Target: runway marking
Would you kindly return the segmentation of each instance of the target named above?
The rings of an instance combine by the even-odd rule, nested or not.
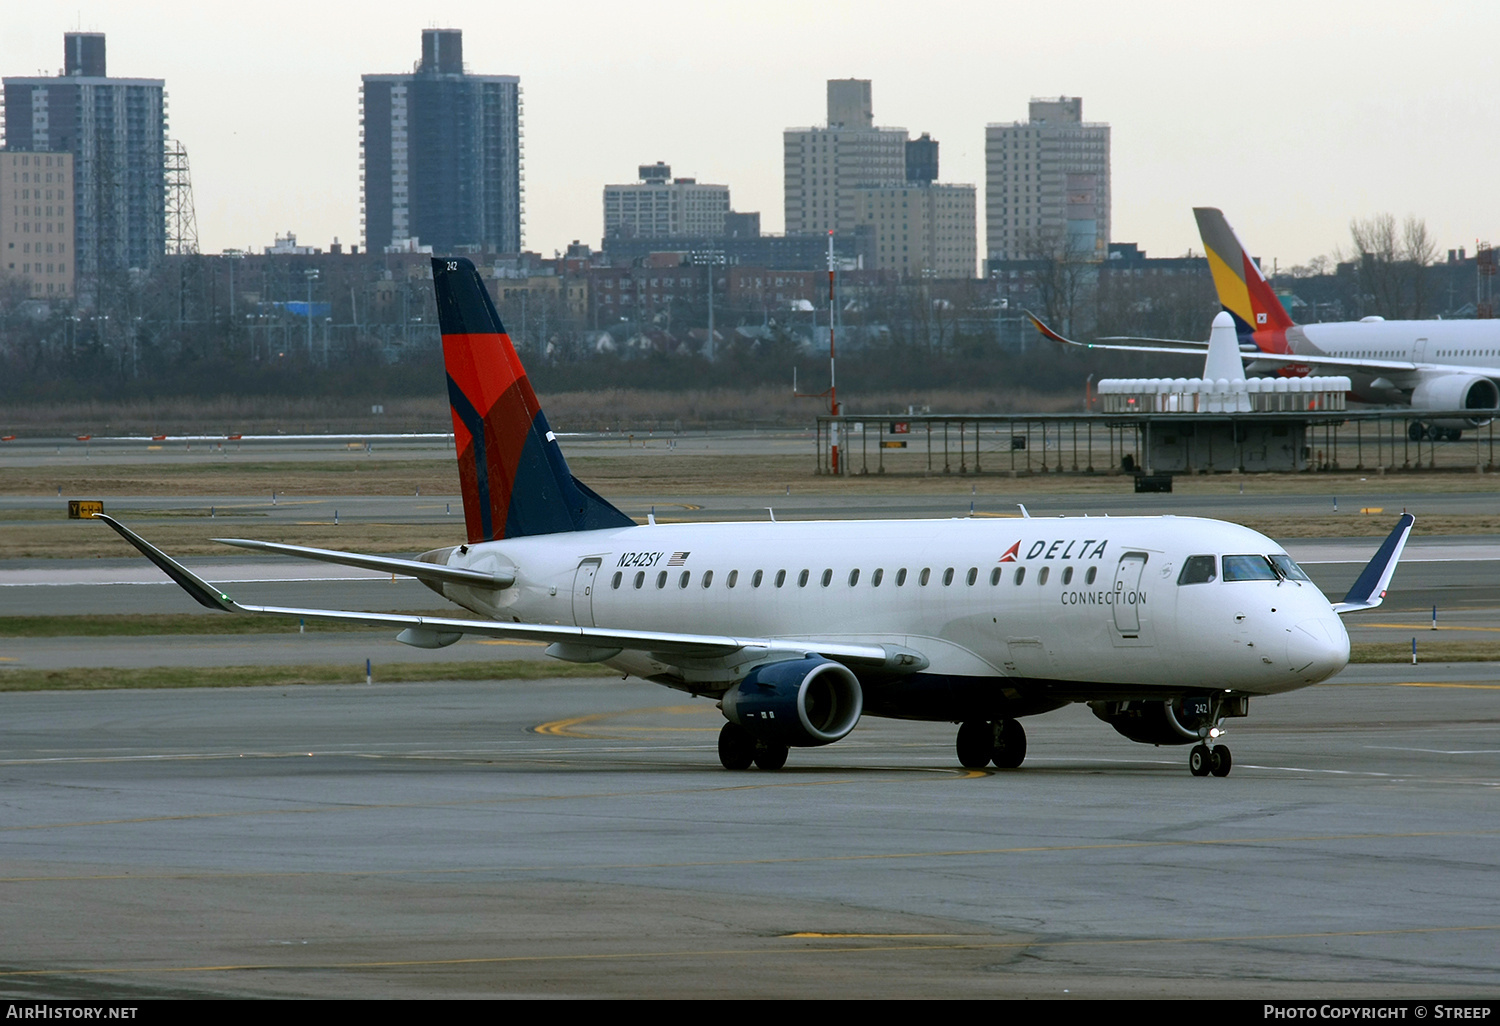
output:
[[[440,959],[382,960],[343,962],[266,962],[235,964],[172,966],[76,966],[65,968],[0,971],[0,978],[66,975],[139,975],[192,973],[333,970],[410,969],[483,965],[524,964],[762,956],[777,949],[765,946],[733,948],[684,950],[483,956]],[[978,938],[940,943],[919,943],[843,946],[812,946],[798,949],[799,955],[834,954],[878,954],[920,951],[988,951],[1165,945],[1252,944],[1283,941],[1320,941],[1365,937],[1425,936],[1500,931],[1500,923],[1479,925],[1260,934],[1238,934],[1185,937],[1153,937],[985,940]],[[902,935],[892,935],[892,939],[909,939]],[[839,940],[850,935],[830,935]],[[798,935],[781,935],[786,940]]]
[[[1447,750],[1411,747],[1391,746],[1381,746],[1365,745],[1365,749],[1374,750],[1405,751],[1429,754],[1458,755],[1500,754],[1500,749],[1458,750]]]
[[[414,867],[384,870],[340,870],[165,872],[0,877],[0,883],[36,883],[120,880],[200,880],[431,876],[489,874],[578,873],[684,869],[963,858],[1079,852],[1133,851],[1147,849],[1180,849],[1343,842],[1369,840],[1475,838],[1500,836],[1500,830],[1404,832],[1107,842],[1086,844],[1018,846],[1003,848],[942,850],[926,852],[896,852],[635,863],[595,863],[486,866],[454,869]],[[107,825],[239,815],[268,815],[343,810],[268,810],[263,813],[230,813],[171,816],[65,825]],[[422,807],[447,807],[486,803],[478,800],[471,802],[431,803]],[[668,792],[631,792],[631,796],[672,794]],[[752,789],[759,785],[713,789],[726,791]],[[512,801],[549,801],[553,798],[525,798]],[[798,784],[771,786],[815,786],[815,781]],[[38,829],[42,827],[8,827],[3,830]],[[588,796],[594,798],[623,797],[616,794]],[[380,808],[405,808],[409,805],[380,806]],[[376,806],[362,806],[350,811],[362,811]]]
[[[693,714],[713,710],[708,706],[697,704],[589,714],[546,722],[531,728],[534,733],[551,736],[585,739],[607,738],[611,735],[576,732],[573,728],[584,724],[599,722],[618,717],[651,714],[667,714],[672,715]],[[633,729],[638,731],[652,728],[621,728],[611,729]]]
[[[1368,686],[1387,687],[1442,688],[1463,689],[1500,690],[1500,684],[1491,684],[1455,682],[1345,682],[1331,681],[1319,686],[1330,686],[1364,687]]]

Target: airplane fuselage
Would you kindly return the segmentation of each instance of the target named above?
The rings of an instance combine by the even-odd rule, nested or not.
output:
[[[1430,387],[1441,378],[1453,377],[1454,387],[1466,375],[1476,378],[1500,378],[1500,321],[1486,320],[1433,321],[1371,321],[1318,323],[1255,331],[1253,339],[1258,349],[1269,354],[1333,357],[1342,360],[1420,364],[1415,368],[1394,368],[1346,366],[1339,369],[1352,378],[1354,399],[1372,403],[1397,403],[1413,401],[1413,393],[1426,382]],[[1455,404],[1452,408],[1484,408],[1494,399],[1495,389],[1481,385],[1477,394],[1462,389],[1442,398]],[[1257,365],[1252,358],[1248,370],[1252,373],[1297,373],[1296,366],[1268,362]],[[1413,405],[1425,405],[1418,396]]]
[[[1241,526],[1203,519],[1102,517],[656,525],[479,543],[448,554],[448,566],[515,572],[516,585],[498,593],[444,584],[443,595],[493,619],[605,628],[712,633],[730,622],[743,632],[782,640],[794,651],[800,638],[892,645],[920,651],[931,663],[917,676],[967,689],[1022,687],[1072,699],[1176,694],[1208,687],[1265,695],[1317,683],[1339,671],[1348,661],[1348,636],[1323,595],[1311,582],[1277,578],[1225,580],[1223,557],[1285,555],[1275,542]],[[744,675],[743,663],[674,665],[645,653],[626,651],[603,660],[621,670],[692,691],[720,691]],[[1186,559],[1213,557],[1213,581],[1178,583]],[[936,694],[927,711],[905,705],[886,714],[949,719],[952,705]],[[877,680],[866,711],[881,713],[878,673]]]

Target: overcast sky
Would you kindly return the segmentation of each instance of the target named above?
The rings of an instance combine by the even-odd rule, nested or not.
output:
[[[876,123],[929,133],[941,143],[941,180],[977,184],[983,233],[984,124],[1024,120],[1030,96],[1081,95],[1086,119],[1112,125],[1113,239],[1137,242],[1154,257],[1201,250],[1190,207],[1220,206],[1253,253],[1287,267],[1347,244],[1349,219],[1383,212],[1424,217],[1442,249],[1496,240],[1496,176],[1500,146],[1494,85],[1500,4],[1349,2],[1060,2],[1023,4],[801,0],[429,4],[408,2],[214,4],[135,0],[7,3],[0,39],[0,74],[55,74],[62,64],[62,34],[75,29],[106,32],[110,75],[166,79],[172,133],[189,151],[201,249],[261,248],[289,229],[305,244],[360,243],[358,93],[361,73],[407,73],[419,55],[423,27],[463,29],[465,62],[473,73],[520,75],[525,99],[526,248],[549,254],[575,238],[599,245],[602,185],[633,180],[637,164],[663,159],[680,175],[730,186],[734,209],[761,211],[763,231],[782,230],[781,131],[823,122],[828,78],[872,78]]]

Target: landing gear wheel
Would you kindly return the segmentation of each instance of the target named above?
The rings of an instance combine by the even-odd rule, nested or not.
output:
[[[755,742],[754,761],[760,770],[771,771],[782,769],[787,760],[789,752],[788,746],[772,742]]]
[[[996,768],[1009,769],[1018,768],[1025,759],[1027,744],[1026,734],[1021,724],[1013,719],[1004,719],[995,732],[991,757]]]
[[[1229,749],[1221,745],[1213,748],[1211,752],[1210,769],[1213,776],[1218,777],[1226,777],[1230,772],[1232,764],[1232,757]]]
[[[722,766],[729,770],[747,770],[754,759],[756,751],[756,742],[746,729],[734,723],[726,722],[721,730],[718,741],[718,753]]]
[[[1200,744],[1193,747],[1189,756],[1189,769],[1193,776],[1200,777],[1206,776],[1211,772],[1212,758],[1210,751],[1206,745]]]
[[[992,757],[994,746],[994,732],[993,725],[986,721],[967,721],[961,724],[957,735],[956,748],[959,761],[964,767],[972,769],[981,769],[988,765]]]

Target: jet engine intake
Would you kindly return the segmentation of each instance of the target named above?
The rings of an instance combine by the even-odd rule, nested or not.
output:
[[[1194,743],[1200,741],[1199,728],[1212,723],[1212,707],[1208,696],[1186,696],[1169,702],[1157,701],[1098,701],[1087,703],[1097,717],[1110,724],[1117,732],[1133,741],[1156,745],[1173,745]]]
[[[1492,379],[1483,376],[1452,373],[1424,376],[1412,393],[1411,404],[1413,410],[1471,410],[1484,414],[1500,412],[1500,389]],[[1481,415],[1460,421],[1443,421],[1441,427],[1477,427],[1487,423],[1491,417]]]
[[[844,665],[813,654],[800,659],[777,662],[757,667],[725,693],[720,704],[726,719],[748,730],[760,740],[796,747],[811,747],[830,744],[846,736],[858,722],[862,711],[862,690],[855,674]]]

